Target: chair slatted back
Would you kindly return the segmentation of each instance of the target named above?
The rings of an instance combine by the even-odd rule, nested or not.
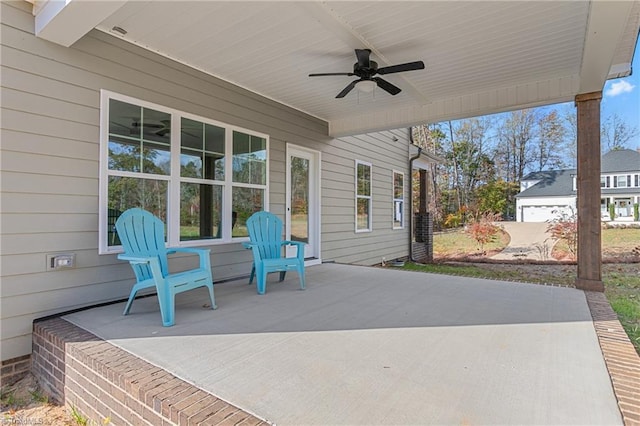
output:
[[[257,245],[262,259],[276,259],[281,257],[282,253],[282,249],[281,245],[283,224],[281,219],[272,213],[263,211],[254,214],[248,219],[246,223],[251,243]]]
[[[164,223],[158,218],[149,212],[139,208],[134,208],[126,211],[120,216],[116,222],[116,229],[126,255],[151,257],[156,256],[159,260],[163,276],[168,275],[168,268],[167,253],[165,244],[164,227]],[[151,268],[147,264],[134,264],[133,267],[138,282],[152,278]]]

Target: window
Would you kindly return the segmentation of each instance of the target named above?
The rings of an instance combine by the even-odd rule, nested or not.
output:
[[[625,175],[619,175],[615,177],[614,178],[614,186],[620,188],[626,188],[627,186],[627,176]]]
[[[355,181],[356,189],[356,204],[355,221],[356,223],[355,232],[367,232],[372,230],[372,208],[371,185],[371,164],[357,160],[356,161],[356,183]]]
[[[404,227],[403,215],[404,211],[404,173],[394,171],[393,174],[393,229],[403,229]]]
[[[603,176],[601,178],[601,188],[605,188],[606,187],[606,183],[607,179]]]
[[[100,254],[120,251],[120,243],[114,228],[115,222],[121,213],[132,207],[142,207],[165,221],[168,245],[201,245],[216,242],[231,242],[234,237],[247,237],[245,221],[254,211],[267,209],[267,153],[268,137],[264,135],[102,90],[100,210]]]

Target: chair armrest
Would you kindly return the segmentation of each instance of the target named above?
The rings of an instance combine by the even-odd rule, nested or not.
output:
[[[211,269],[210,264],[210,249],[193,248],[183,247],[171,247],[167,249],[167,253],[170,254],[179,253],[183,253],[198,254],[200,259],[200,269]]]
[[[157,261],[157,257],[154,256],[150,257],[135,256],[123,254],[120,254],[116,256],[120,260],[128,261],[131,263],[136,264],[151,263],[155,258]]]
[[[295,245],[299,247],[303,247],[305,243],[297,241],[292,241],[286,240],[281,242],[282,245]]]
[[[294,241],[286,240],[281,242],[281,245],[295,245],[297,248],[297,256],[298,258],[303,260],[304,258],[304,247],[305,243],[297,241]]]
[[[170,254],[181,252],[186,253],[200,254],[204,253],[208,254],[210,253],[210,249],[193,248],[183,247],[172,247],[167,249],[167,253]]]
[[[148,264],[149,268],[151,269],[151,273],[156,284],[159,285],[164,278],[158,257],[156,256],[135,256],[124,254],[120,254],[116,257],[121,260],[129,261],[132,266],[135,265]],[[140,279],[137,268],[134,268],[134,271],[138,280]]]

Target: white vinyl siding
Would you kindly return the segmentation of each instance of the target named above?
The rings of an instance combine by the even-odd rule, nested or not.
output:
[[[408,256],[408,226],[401,230],[392,230],[393,211],[391,195],[392,187],[391,177],[394,170],[404,172],[407,180],[409,175],[409,136],[408,129],[397,129],[367,134],[343,137],[329,141],[322,149],[322,259],[362,265],[380,264],[382,256],[389,260]],[[354,211],[355,207],[354,186],[354,163],[356,159],[372,164],[372,231],[354,233]]]

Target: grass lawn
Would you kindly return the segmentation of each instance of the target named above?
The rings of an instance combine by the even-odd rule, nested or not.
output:
[[[500,280],[573,286],[577,274],[575,265],[560,264],[554,265],[517,264],[511,263],[500,264],[490,263],[441,262],[429,265],[406,264],[403,269]],[[604,263],[602,269],[605,294],[638,353],[640,354],[640,263]],[[434,257],[438,260],[444,261],[471,255],[478,255],[477,244],[468,236],[459,230],[434,235]],[[602,238],[604,258],[633,258],[632,250],[640,245],[640,229],[615,229],[603,229]],[[499,250],[508,243],[508,237],[503,236],[492,244],[488,250]]]
[[[438,258],[443,257],[452,258],[473,255],[481,256],[479,245],[475,240],[460,229],[458,229],[434,234],[434,257]],[[484,249],[488,256],[501,251],[509,243],[509,236],[506,232],[501,231],[492,242],[485,244]]]

